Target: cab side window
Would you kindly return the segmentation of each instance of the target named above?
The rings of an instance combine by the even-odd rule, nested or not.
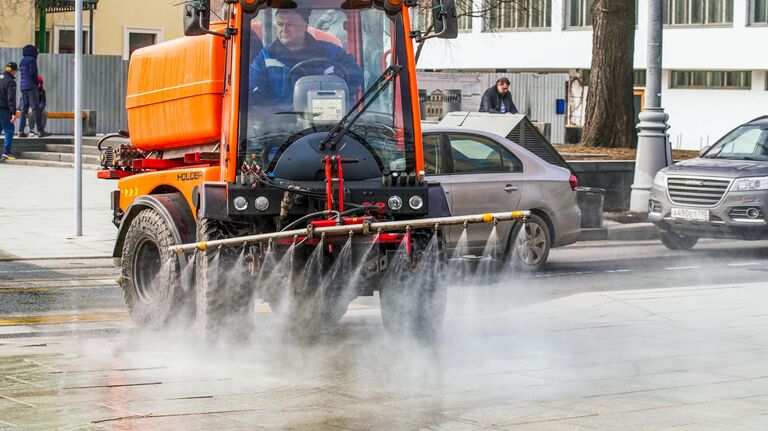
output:
[[[521,161],[513,154],[493,141],[480,137],[465,135],[450,135],[451,151],[453,162],[453,173],[474,173],[481,172],[492,173],[523,172],[523,167]]]
[[[444,168],[443,153],[441,143],[441,134],[425,134],[423,137],[423,145],[425,168],[424,168],[427,175],[435,175],[444,174]]]

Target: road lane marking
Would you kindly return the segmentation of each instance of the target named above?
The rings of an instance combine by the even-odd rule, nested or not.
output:
[[[369,310],[377,308],[369,305],[358,304],[350,304],[348,308],[349,311],[356,310]],[[257,314],[271,314],[272,310],[269,305],[258,305],[255,309]]]
[[[0,318],[0,326],[12,326],[38,324],[50,324],[73,323],[93,322],[114,321],[124,320],[129,317],[128,312],[103,312],[101,313],[78,314],[60,315],[29,316],[19,317],[8,317]]]
[[[666,270],[683,270],[696,269],[700,269],[703,267],[699,266],[682,266],[680,267],[668,267],[663,269]]]
[[[761,263],[759,262],[747,262],[743,263],[732,263],[727,265],[730,266],[735,267],[750,266],[754,266],[761,265]]]
[[[32,404],[24,402],[8,396],[0,394],[0,398],[13,402],[29,407],[35,408],[36,406]]]
[[[33,382],[28,381],[17,378],[11,376],[5,375],[4,377],[7,379],[21,383],[33,386],[40,388],[46,388],[45,386],[37,384]]]

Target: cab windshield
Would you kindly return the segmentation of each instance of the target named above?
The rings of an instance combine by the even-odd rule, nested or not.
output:
[[[402,15],[389,16],[384,11],[370,7],[359,9],[341,9],[341,2],[322,1],[301,1],[298,8],[290,9],[266,8],[247,18],[244,25],[248,36],[244,38],[243,83],[240,143],[238,155],[239,163],[255,161],[265,170],[271,171],[279,154],[289,145],[307,134],[331,130],[391,65],[403,66],[401,73],[368,108],[358,107],[364,111],[349,130],[349,136],[364,143],[380,162],[384,174],[394,171],[414,171],[413,155],[414,141],[407,60],[405,56]]]
[[[758,160],[768,160],[768,128],[754,125],[740,127],[729,134],[711,148],[704,156],[706,158],[731,159]]]

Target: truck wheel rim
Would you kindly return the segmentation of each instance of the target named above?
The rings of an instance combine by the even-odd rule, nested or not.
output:
[[[529,222],[524,225],[524,232],[518,236],[516,247],[519,256],[523,263],[530,265],[536,265],[543,259],[546,251],[547,244],[547,240],[545,232],[541,226],[535,222]]]
[[[149,303],[153,302],[156,298],[160,289],[161,281],[159,275],[161,268],[161,255],[158,246],[150,239],[144,239],[137,247],[133,266],[134,270],[134,283],[138,297],[142,302]]]

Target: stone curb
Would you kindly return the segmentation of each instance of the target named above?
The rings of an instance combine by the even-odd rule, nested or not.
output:
[[[618,224],[612,223],[604,227],[591,229],[582,229],[580,241],[634,241],[658,239],[658,235],[657,228],[651,223]]]

